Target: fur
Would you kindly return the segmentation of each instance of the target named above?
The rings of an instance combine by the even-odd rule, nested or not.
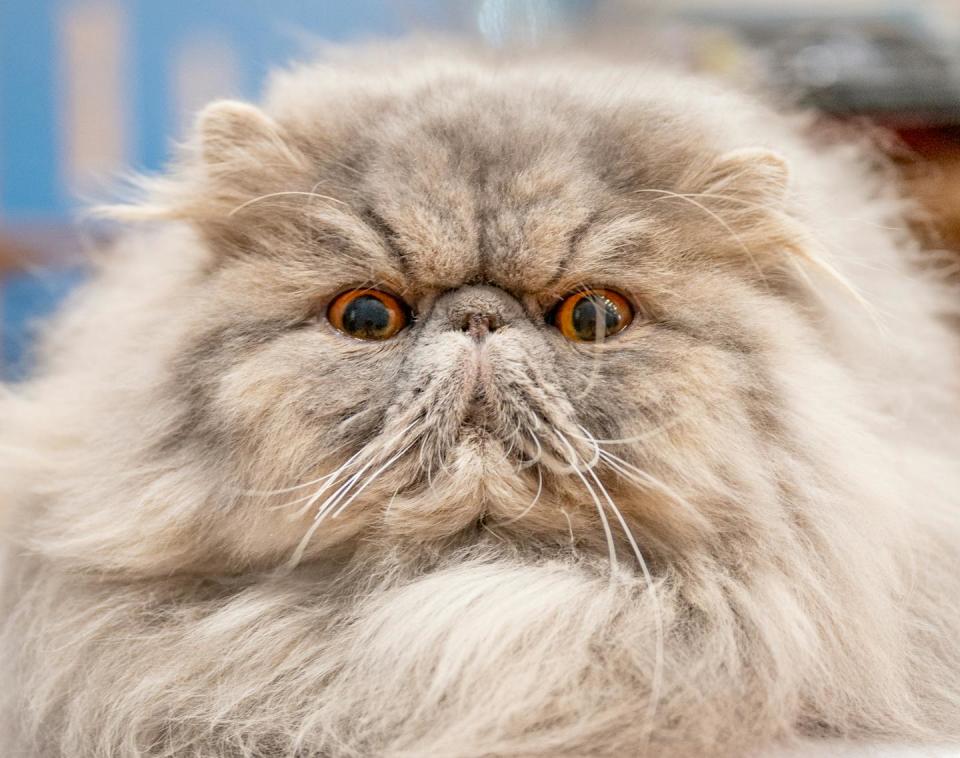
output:
[[[960,741],[960,352],[946,320],[957,313],[957,293],[918,266],[919,245],[907,228],[911,209],[881,157],[868,145],[815,132],[808,116],[785,113],[715,84],[651,68],[553,60],[494,61],[467,53],[412,54],[384,47],[277,74],[263,108],[228,101],[209,106],[177,165],[133,203],[109,211],[134,223],[46,333],[35,378],[6,390],[0,408],[0,477],[10,547],[4,582],[2,741],[7,756],[134,758],[326,756],[742,755],[804,739]],[[543,318],[558,298],[582,286],[613,286],[633,300],[637,318],[623,333],[594,345],[568,342]],[[358,342],[335,332],[323,316],[331,297],[357,284],[388,289],[411,304],[415,323],[388,342]],[[480,341],[460,328],[464,314],[481,308],[503,325]]]

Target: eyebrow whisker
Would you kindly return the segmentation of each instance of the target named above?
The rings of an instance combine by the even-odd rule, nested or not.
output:
[[[228,213],[228,217],[232,217],[255,203],[274,198],[288,196],[302,196],[312,198],[316,198],[335,203],[349,208],[349,204],[336,198],[310,191],[283,191],[264,194],[251,199],[237,206]]]

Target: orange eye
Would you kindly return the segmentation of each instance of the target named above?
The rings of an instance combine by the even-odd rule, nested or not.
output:
[[[617,293],[605,288],[579,291],[567,296],[550,315],[547,319],[568,339],[575,341],[598,341],[622,331],[633,320],[633,311],[627,300]]]
[[[383,291],[372,289],[358,289],[345,292],[336,297],[329,306],[327,315],[330,322],[336,329],[354,338],[366,340],[384,340],[394,336],[409,323],[409,309],[401,300]]]

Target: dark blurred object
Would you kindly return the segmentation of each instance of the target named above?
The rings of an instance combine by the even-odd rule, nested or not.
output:
[[[941,129],[916,129],[899,131],[900,137],[915,157],[913,166],[907,167],[905,172],[909,188],[933,218],[939,238],[930,242],[955,251],[957,264],[955,275],[960,279],[960,125]]]
[[[797,23],[789,25],[790,35],[778,37],[766,51],[767,68],[772,83],[784,91],[801,91],[807,101],[827,111],[842,114],[853,113],[913,124],[960,123],[960,62],[950,49],[924,27],[863,19],[834,20]]]
[[[838,115],[865,115],[908,125],[960,124],[960,39],[940,32],[924,11],[922,2],[909,11],[855,15],[815,13],[721,11],[697,12],[681,15],[693,33],[701,35],[707,46],[717,47],[717,40],[726,35],[728,47],[739,48],[754,70],[776,92],[791,94],[800,101]],[[710,68],[713,60],[703,55],[700,61]]]

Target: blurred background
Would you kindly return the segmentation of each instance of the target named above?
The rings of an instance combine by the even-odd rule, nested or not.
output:
[[[826,111],[825,120],[878,124],[895,132],[894,152],[908,166],[912,189],[935,216],[944,247],[960,249],[960,0],[494,0],[193,0],[184,3],[153,0],[0,0],[0,378],[15,379],[27,372],[32,324],[52,309],[83,276],[82,251],[101,242],[105,232],[88,222],[77,224],[77,213],[124,170],[159,171],[197,110],[210,99],[223,96],[258,97],[268,69],[307,57],[318,40],[345,41],[395,37],[413,31],[467,34],[492,47],[558,45],[571,49],[600,42],[611,55],[649,54],[736,80],[761,81]]]

